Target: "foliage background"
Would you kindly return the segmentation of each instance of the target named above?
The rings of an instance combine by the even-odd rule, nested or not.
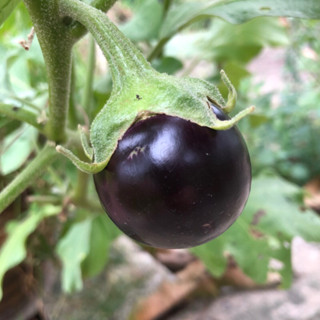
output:
[[[317,140],[320,132],[319,83],[320,60],[318,54],[320,45],[318,37],[320,26],[318,20],[302,20],[289,18],[261,17],[236,25],[216,17],[215,11],[208,6],[208,2],[175,1],[175,6],[164,15],[167,1],[147,0],[126,0],[118,3],[113,11],[109,14],[119,27],[150,59],[157,70],[178,76],[199,75],[201,64],[205,63],[206,72],[200,75],[218,85],[222,93],[227,94],[219,78],[219,70],[224,69],[239,91],[238,110],[252,104],[257,106],[257,111],[239,124],[249,147],[253,168],[253,180],[251,196],[241,217],[226,233],[208,244],[190,250],[200,258],[214,277],[222,277],[228,264],[228,257],[232,256],[244,273],[257,283],[265,283],[269,272],[276,271],[281,275],[281,286],[288,289],[292,280],[291,257],[291,240],[298,235],[309,241],[320,241],[320,219],[314,212],[304,206],[305,191],[303,186],[320,174],[320,145]],[[87,192],[91,201],[89,206],[74,205],[71,199],[82,177],[68,160],[60,157],[41,178],[24,193],[7,212],[10,217],[1,227],[5,236],[0,251],[0,282],[8,270],[26,259],[27,263],[40,270],[45,261],[51,260],[61,272],[61,290],[70,293],[82,288],[84,279],[99,275],[106,267],[112,242],[120,233],[106,217],[101,210],[90,179],[87,186]],[[40,120],[45,116],[48,105],[48,88],[44,62],[36,36],[29,51],[23,50],[18,42],[27,37],[32,25],[24,4],[20,2],[11,15],[0,28],[0,104],[7,104],[34,112]],[[91,38],[87,35],[74,49],[73,74],[68,127],[73,130],[78,123],[88,126],[110,95],[112,85],[106,64]],[[5,116],[0,113],[0,182],[3,187],[18,174],[39,151],[45,138],[34,128]],[[249,70],[250,62],[266,48],[271,47],[283,48],[286,60],[282,70],[283,91],[279,92],[263,92],[261,83],[257,83]],[[270,263],[273,259],[280,262],[280,268],[275,271]],[[154,50],[162,41],[166,43],[158,55]],[[218,15],[223,15],[222,9]]]

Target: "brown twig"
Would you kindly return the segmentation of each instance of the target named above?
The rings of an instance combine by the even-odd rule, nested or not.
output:
[[[29,50],[33,41],[35,33],[34,28],[35,27],[32,27],[30,32],[27,37],[27,40],[20,40],[19,43],[27,52]]]

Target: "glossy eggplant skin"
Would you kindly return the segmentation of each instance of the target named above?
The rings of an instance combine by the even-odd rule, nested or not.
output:
[[[109,216],[118,227],[130,237],[146,245],[161,248],[185,248],[200,245],[218,236],[231,226],[243,210],[250,191],[251,181],[251,165],[246,145],[237,127],[222,131],[213,130],[176,117],[164,115],[156,115],[132,125],[119,142],[118,146],[106,168],[94,176],[95,185],[102,205]],[[228,117],[218,108],[212,105],[213,110],[219,119],[224,120]]]

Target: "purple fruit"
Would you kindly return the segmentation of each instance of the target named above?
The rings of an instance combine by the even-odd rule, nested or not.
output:
[[[236,127],[227,130],[219,131],[198,125],[180,118],[164,115],[155,115],[132,125],[120,141],[106,168],[102,171],[94,175],[95,186],[104,209],[116,225],[131,238],[150,246],[162,248],[182,248],[200,245],[218,236],[231,226],[243,210],[249,194],[251,183],[251,165],[246,145],[239,131]],[[214,112],[221,121],[229,118],[217,107],[212,106]]]

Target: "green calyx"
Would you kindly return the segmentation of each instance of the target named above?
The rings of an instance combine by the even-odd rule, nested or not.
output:
[[[101,48],[109,63],[113,80],[113,90],[110,98],[104,107],[94,120],[91,127],[90,134],[91,149],[84,133],[80,134],[85,153],[90,161],[95,160],[91,164],[80,160],[69,150],[61,146],[56,147],[58,151],[66,156],[81,170],[88,173],[96,173],[102,170],[108,163],[117,146],[118,142],[133,123],[156,114],[163,114],[179,117],[216,130],[225,130],[231,127],[242,118],[253,111],[254,107],[250,107],[242,111],[229,120],[222,121],[217,119],[208,102],[212,102],[228,113],[234,108],[236,101],[236,92],[223,70],[220,74],[229,91],[228,102],[224,101],[218,89],[207,81],[191,78],[178,78],[156,72],[137,49],[108,19],[103,12],[93,8],[78,0],[59,0],[61,16],[70,16],[85,26],[91,33]]]

